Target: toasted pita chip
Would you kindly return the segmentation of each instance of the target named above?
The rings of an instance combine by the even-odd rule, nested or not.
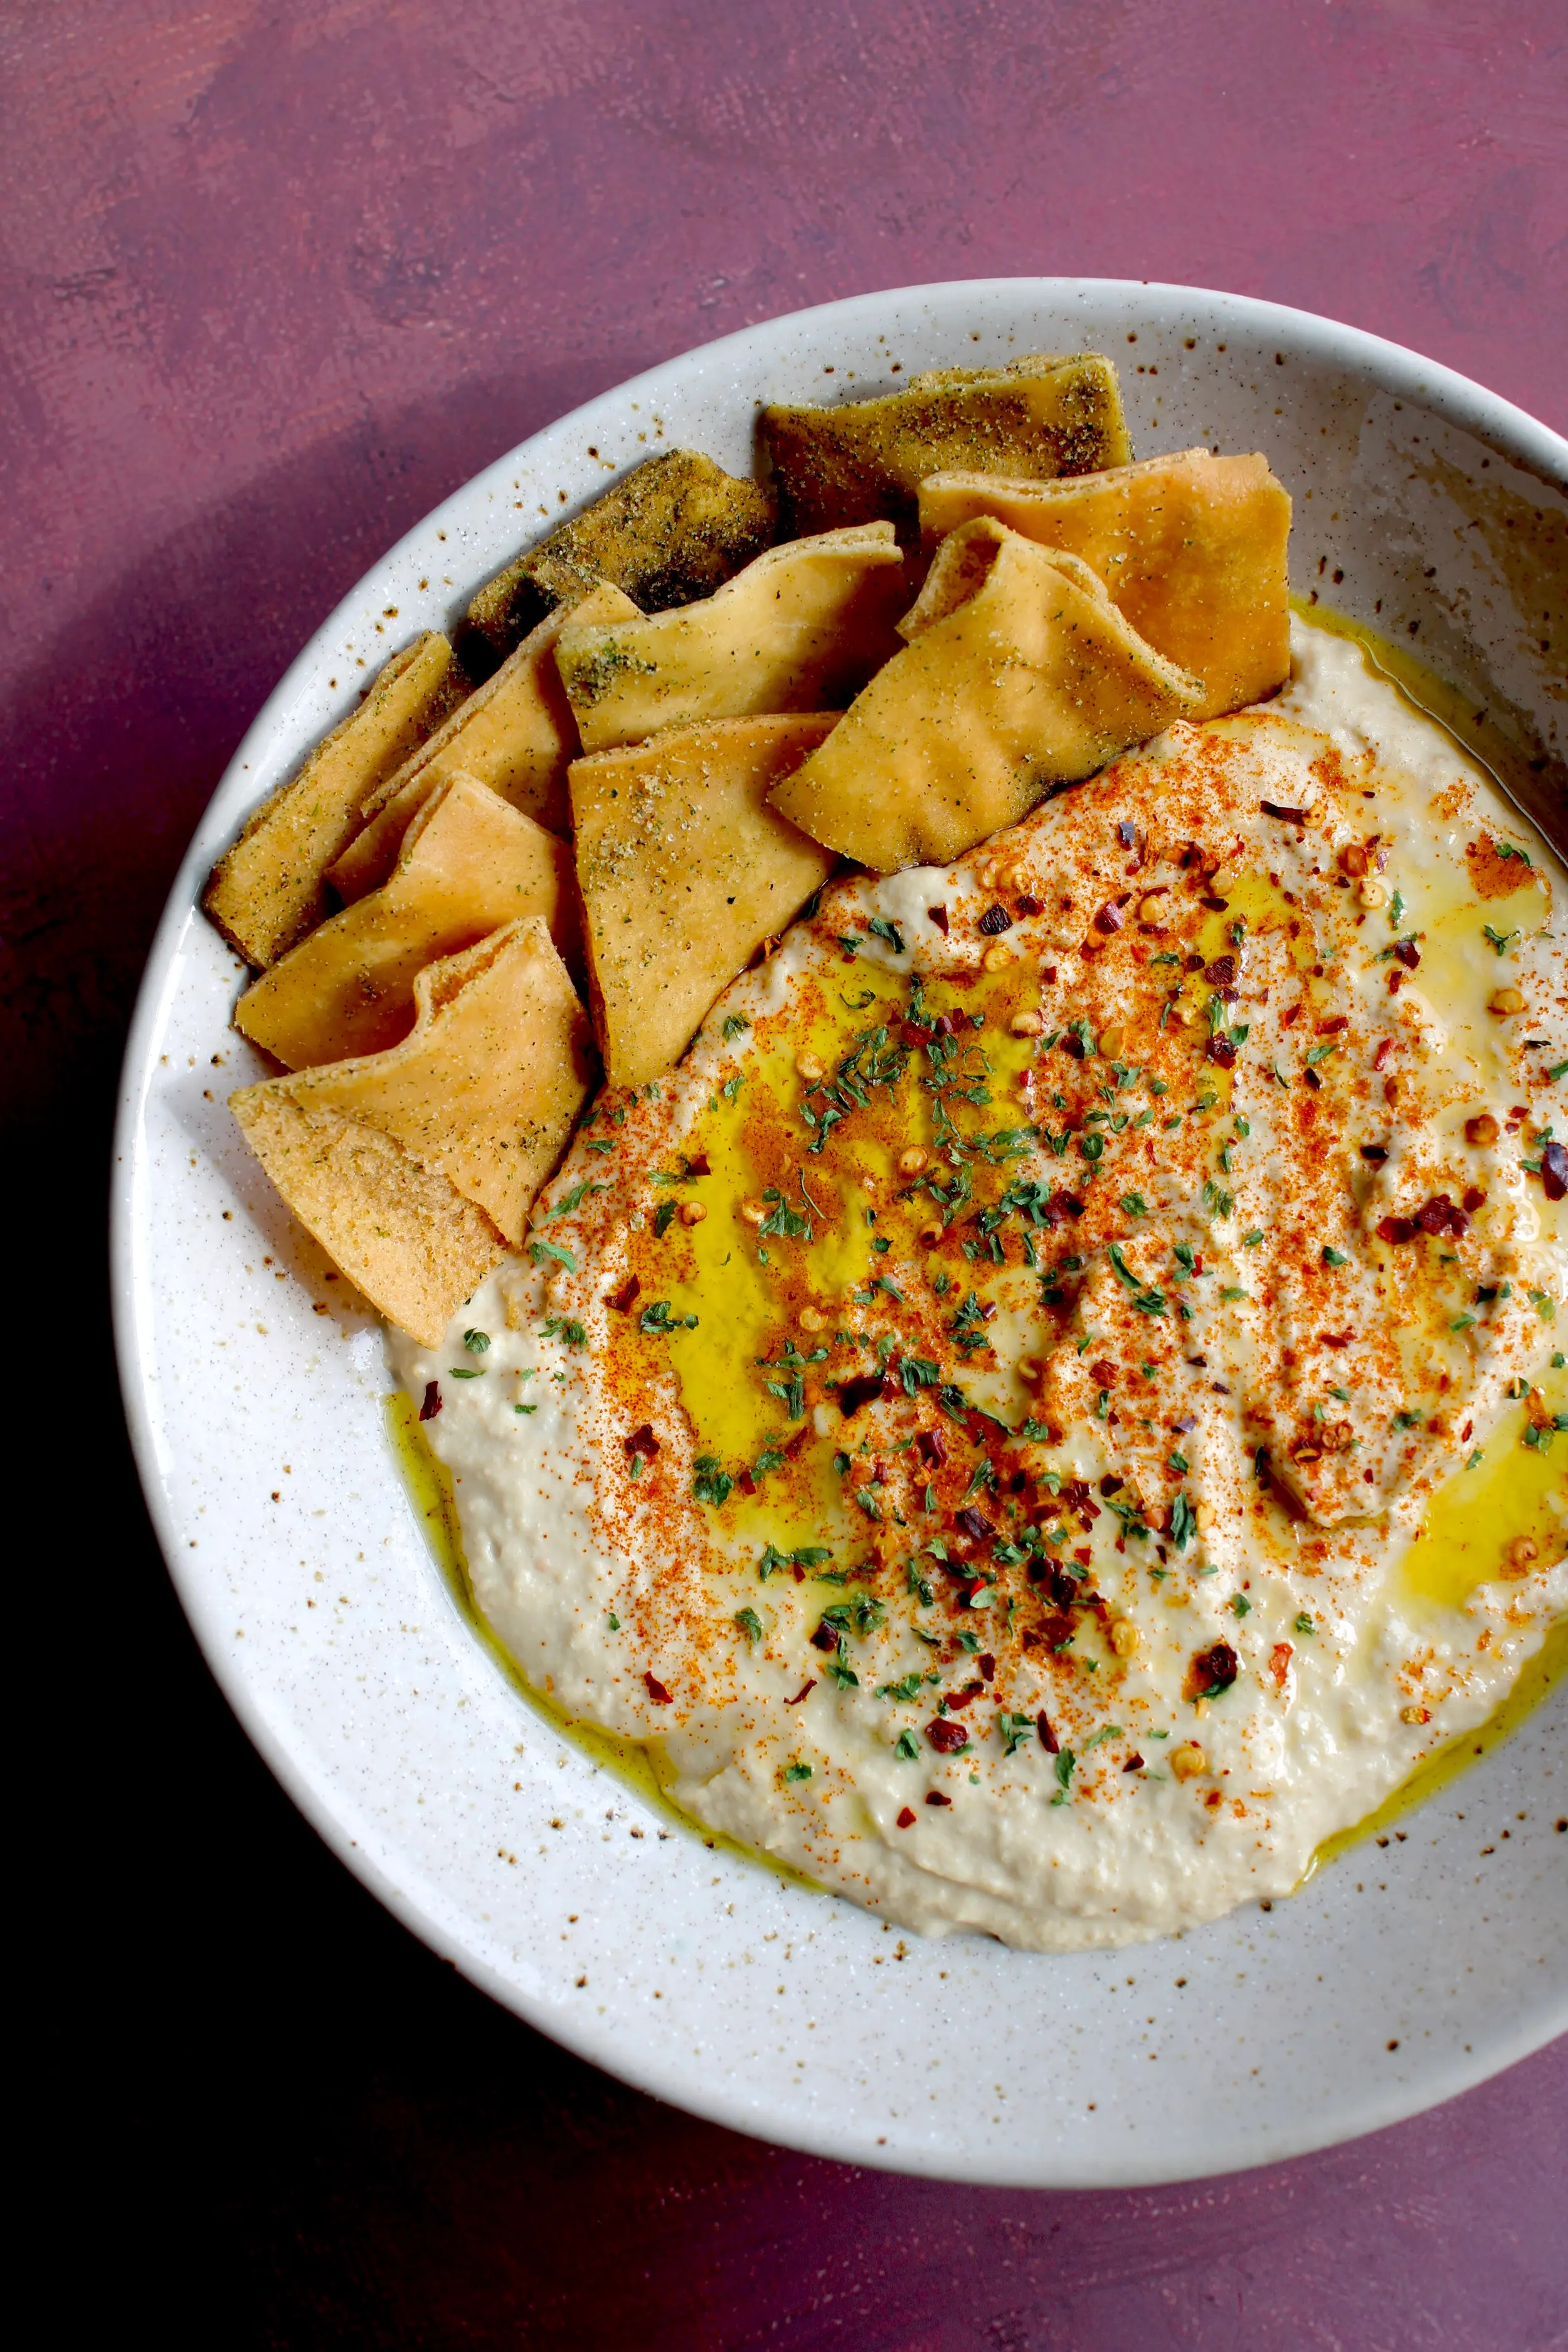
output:
[[[1032,355],[995,369],[931,371],[913,377],[907,389],[887,396],[829,407],[774,405],[763,411],[763,432],[781,492],[781,521],[794,537],[884,518],[893,520],[909,541],[918,530],[917,494],[921,479],[942,467],[1036,478],[1077,474],[1125,463],[1131,456],[1115,369],[1105,357],[1091,353],[1070,356]]]
[[[317,746],[296,774],[269,796],[213,871],[203,902],[207,915],[253,966],[265,969],[329,913],[326,875],[358,825],[363,799],[407,760],[458,704],[468,687],[445,635],[426,632],[385,664],[363,703]]]
[[[576,727],[554,663],[555,644],[567,620],[606,624],[641,618],[637,607],[617,587],[603,583],[573,606],[563,604],[546,618],[443,728],[364,803],[364,824],[332,867],[330,878],[345,903],[353,903],[389,877],[412,819],[440,782],[459,772],[475,776],[551,832],[563,835],[570,826],[566,769],[579,749]]]
[[[234,1095],[235,1112],[284,1199],[363,1290],[406,1328],[406,1315],[388,1306],[389,1284],[429,1289],[434,1249],[450,1258],[440,1320],[468,1293],[488,1237],[445,1193],[446,1187],[481,1209],[502,1241],[519,1250],[533,1197],[557,1162],[593,1080],[593,1029],[541,918],[533,915],[424,969],[413,985],[417,1024],[394,1049],[273,1079]],[[389,1201],[435,1218],[428,1248],[410,1256],[402,1227],[390,1259],[375,1255],[377,1213]],[[341,1133],[340,1124],[375,1130],[400,1149],[400,1160]],[[378,1267],[378,1287],[359,1270],[368,1260]]]
[[[710,457],[674,449],[649,459],[621,479],[584,512],[522,553],[477,593],[469,605],[462,644],[466,660],[475,638],[493,661],[506,656],[557,604],[575,603],[602,579],[620,586],[646,612],[665,610],[709,594],[770,543],[773,534],[769,499],[754,482],[729,476]]]
[[[639,746],[595,754],[573,764],[571,785],[595,1018],[608,1077],[617,1087],[642,1084],[672,1064],[686,1048],[715,999],[768,937],[776,936],[832,870],[834,860],[767,806],[768,793],[827,736],[835,719],[823,715],[756,717],[665,731]]]
[[[894,617],[907,597],[901,555],[890,523],[875,523],[769,549],[709,598],[673,611],[604,626],[580,606],[562,630],[555,656],[585,752],[607,749],[645,738],[662,728],[747,715],[842,708],[897,647]]]
[[[1010,481],[979,473],[939,472],[920,486],[920,520],[927,541],[978,516],[992,516],[1031,541],[1079,556],[1100,574],[1128,621],[1160,654],[1204,679],[1205,696],[1194,717],[1205,718],[1234,710],[1274,692],[1289,675],[1287,556],[1292,501],[1261,454],[1214,457],[1205,449],[1191,449],[1079,478],[1051,482]]]
[[[1202,685],[1148,647],[1104,594],[1091,593],[1042,550],[993,521],[979,519],[951,536],[931,601],[943,609],[877,675],[826,742],[770,795],[773,806],[816,840],[879,871],[947,860],[1019,818],[1052,786],[1080,779],[1196,707]],[[955,604],[945,601],[953,586],[968,583],[971,592]]]
[[[378,1128],[331,1109],[295,1103],[286,1090],[295,1080],[279,1079],[237,1093],[230,1100],[251,1148],[295,1216],[379,1311],[426,1346],[438,1345],[452,1314],[508,1253],[489,1216],[438,1172],[424,1171],[395,1139]]]
[[[397,869],[386,886],[319,927],[239,999],[234,1021],[241,1032],[291,1070],[385,1050],[405,1036],[415,1020],[415,977],[426,963],[468,947],[505,922],[538,913],[569,960],[580,950],[569,847],[472,778],[459,774],[438,785],[411,826]]]

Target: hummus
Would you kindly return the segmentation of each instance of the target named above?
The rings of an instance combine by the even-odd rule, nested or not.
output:
[[[1340,637],[1295,623],[1293,680],[1272,704],[1169,731],[952,866],[839,881],[720,1003],[680,1066],[647,1089],[602,1096],[534,1213],[531,1248],[486,1283],[435,1353],[394,1337],[394,1364],[453,1481],[475,1600],[524,1676],[568,1713],[650,1747],[687,1812],[905,1926],[1058,1950],[1142,1940],[1294,1888],[1323,1842],[1367,1815],[1432,1752],[1494,1710],[1568,1601],[1568,1157],[1552,1134],[1568,1073],[1561,869],[1486,774]]]

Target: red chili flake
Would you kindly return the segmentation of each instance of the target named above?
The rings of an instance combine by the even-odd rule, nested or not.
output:
[[[1389,1154],[1386,1147],[1375,1144],[1363,1144],[1360,1149],[1360,1156],[1372,1164],[1382,1164],[1387,1160]]]
[[[978,928],[982,934],[990,937],[999,936],[1013,927],[1013,919],[1003,905],[997,903],[986,909],[980,919]]]
[[[1307,821],[1306,812],[1300,809],[1277,804],[1266,800],[1259,800],[1260,812],[1270,818],[1304,826]]]
[[[1080,1566],[1089,1567],[1092,1561],[1092,1549],[1089,1547],[1079,1547],[1074,1549],[1073,1558]]]
[[[736,1484],[740,1490],[748,1496],[754,1496],[757,1491],[754,1477],[749,1468],[743,1468],[737,1474]]]
[[[1485,1204],[1488,1197],[1487,1193],[1479,1188],[1472,1186],[1468,1188],[1463,1196],[1463,1208],[1472,1215]]]
[[[927,908],[928,918],[942,935],[947,936],[949,929],[949,919],[945,905],[934,905]]]
[[[1055,984],[1058,978],[1058,968],[1054,963],[1041,967],[1041,977],[1047,984]]]
[[[1228,909],[1229,901],[1212,893],[1206,893],[1201,898],[1200,904],[1215,912],[1223,912]]]
[[[1093,1361],[1090,1366],[1091,1375],[1101,1389],[1108,1390],[1114,1386],[1118,1374],[1118,1368],[1107,1360],[1100,1359]]]
[[[1047,1753],[1054,1755],[1059,1752],[1058,1738],[1046,1713],[1042,1711],[1037,1715],[1036,1727],[1042,1746]]]
[[[863,1405],[876,1399],[898,1393],[895,1385],[880,1371],[858,1376],[842,1384],[837,1392],[841,1412],[845,1418],[850,1417]]]
[[[1349,1025],[1348,1016],[1334,1016],[1317,1023],[1314,1027],[1314,1034],[1319,1036],[1337,1035],[1344,1031]]]
[[[1023,917],[1037,916],[1044,911],[1043,902],[1032,895],[1023,894],[1016,899],[1015,904],[1017,913]]]
[[[932,1790],[926,1793],[924,1801],[930,1806],[950,1807],[952,1803],[951,1798],[939,1791]]]
[[[1114,903],[1108,903],[1100,909],[1094,919],[1096,928],[1108,937],[1113,934],[1124,926],[1125,916]]]
[[[983,1694],[984,1684],[977,1680],[972,1682],[962,1689],[945,1694],[945,1703],[950,1710],[963,1709],[968,1706],[973,1699]]]
[[[1563,1199],[1568,1191],[1568,1151],[1560,1141],[1547,1143],[1542,1153],[1542,1172],[1543,1190],[1546,1199],[1553,1202]]]
[[[1396,961],[1408,970],[1415,971],[1420,963],[1420,951],[1414,940],[1405,940],[1396,944],[1394,952]]]
[[[1229,989],[1234,986],[1237,977],[1237,960],[1234,955],[1226,954],[1215,959],[1204,968],[1204,977],[1216,988]]]
[[[797,1456],[814,1433],[812,1424],[807,1421],[794,1436],[790,1438],[782,1449],[786,1458],[793,1460]]]
[[[1205,1055],[1206,1059],[1226,1069],[1234,1066],[1237,1058],[1237,1049],[1228,1037],[1214,1034],[1208,1040]]]
[[[839,1628],[824,1618],[810,1637],[812,1645],[826,1653],[837,1652],[840,1636]]]
[[[1171,1427],[1175,1433],[1186,1433],[1197,1426],[1197,1420],[1195,1415],[1190,1413],[1182,1416],[1172,1423]]]
[[[921,1432],[917,1438],[917,1448],[923,1461],[930,1466],[942,1466],[948,1460],[948,1449],[945,1437],[940,1428]]]
[[[815,1677],[807,1680],[801,1690],[792,1698],[784,1703],[789,1706],[796,1706],[803,1703],[816,1685]]]
[[[1113,1474],[1108,1474],[1100,1480],[1100,1491],[1102,1496],[1108,1497],[1120,1491],[1124,1483],[1121,1477]]]
[[[897,1826],[903,1830],[914,1824],[917,1817],[911,1809],[906,1806],[897,1815]]]
[[[803,1584],[805,1580],[805,1569],[797,1563],[793,1565],[792,1570],[794,1580],[797,1584]]]
[[[438,1383],[432,1380],[426,1385],[423,1401],[418,1412],[418,1420],[422,1423],[431,1420],[441,1411],[443,1402]]]
[[[979,1511],[972,1507],[967,1507],[955,1513],[955,1525],[978,1543],[994,1537],[996,1531],[994,1526]]]
[[[659,1453],[659,1444],[652,1430],[650,1423],[644,1423],[623,1441],[625,1451],[628,1457],[638,1455],[651,1461]]]
[[[606,1295],[605,1304],[617,1313],[626,1313],[642,1289],[639,1277],[633,1273],[617,1291]]]
[[[1392,995],[1397,995],[1404,984],[1405,973],[1399,967],[1395,966],[1391,968],[1387,975],[1387,991]]]
[[[1074,1033],[1068,1031],[1060,1040],[1060,1049],[1071,1058],[1080,1063],[1086,1059],[1087,1049],[1081,1038]]]
[[[923,1047],[928,1045],[933,1033],[929,1026],[908,1021],[901,1023],[900,1033],[901,1042],[908,1047]]]
[[[1238,1670],[1238,1659],[1233,1648],[1226,1642],[1218,1642],[1194,1658],[1193,1664],[1194,1679],[1200,1696],[1220,1695],[1235,1683]]]
[[[1413,1239],[1416,1230],[1415,1223],[1410,1219],[1392,1215],[1382,1219],[1376,1229],[1378,1238],[1392,1245],[1400,1245],[1407,1243]]]
[[[1385,1038],[1380,1043],[1373,1058],[1373,1066],[1374,1070],[1382,1070],[1391,1052],[1394,1042],[1392,1038]]]
[[[1303,1008],[1300,1003],[1292,1006],[1282,1015],[1280,1025],[1282,1030],[1289,1028],[1299,1017]]]
[[[1321,1342],[1331,1349],[1342,1349],[1351,1344],[1354,1337],[1353,1331],[1349,1330],[1338,1334],[1327,1332],[1320,1334]]]
[[[926,1727],[929,1743],[940,1753],[950,1754],[967,1745],[969,1738],[967,1727],[937,1716]]]
[[[991,1654],[981,1654],[976,1662],[979,1672],[985,1683],[994,1683],[995,1672],[995,1659]]]
[[[671,1695],[665,1685],[649,1671],[645,1671],[643,1677],[650,1698],[656,1705],[668,1705],[671,1703]]]
[[[953,1034],[955,1026],[954,1020],[951,1014],[944,1013],[939,1016],[934,1025],[934,1034],[946,1037]]]
[[[1322,1081],[1316,1069],[1309,1068],[1304,1073],[1305,1081],[1309,1088],[1314,1092],[1321,1090]]]
[[[1139,1770],[1144,1769],[1144,1760],[1141,1754],[1134,1752],[1124,1763],[1121,1769],[1124,1774]]]

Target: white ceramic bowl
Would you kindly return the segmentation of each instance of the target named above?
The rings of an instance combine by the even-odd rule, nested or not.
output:
[[[746,471],[761,403],[888,388],[921,366],[1095,347],[1118,360],[1138,455],[1190,445],[1265,450],[1296,497],[1293,583],[1415,642],[1430,664],[1543,740],[1560,725],[1563,576],[1549,577],[1568,446],[1501,400],[1392,345],[1310,316],[1237,297],[1135,283],[1020,278],[870,294],[765,324],[673,360],[567,416],[458,490],[377,564],[300,653],[248,731],[189,848],[154,945],[128,1048],[114,1190],[113,1266],[123,1389],[144,1486],[171,1571],[210,1665],[253,1741],[321,1835],[410,1928],[530,2023],[640,2087],[729,2126],[830,2157],[979,2182],[1086,2186],[1156,2182],[1273,2160],[1390,2122],[1475,2083],[1568,2027],[1568,1849],[1552,1827],[1568,1811],[1568,1690],[1405,1824],[1405,1842],[1355,1849],[1287,1903],[1125,1953],[1042,1958],[971,1937],[926,1944],[677,1830],[533,1713],[474,1639],[430,1559],[384,1434],[380,1329],[332,1307],[319,1253],[291,1227],[223,1107],[255,1066],[227,1025],[240,970],[196,909],[204,876],[255,803],[351,705],[368,671],[419,626],[445,625],[516,547],[659,446],[688,444]]]

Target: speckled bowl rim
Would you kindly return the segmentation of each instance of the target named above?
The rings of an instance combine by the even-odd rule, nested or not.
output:
[[[1064,2169],[1037,2160],[979,2162],[941,2147],[890,2147],[864,2132],[826,2129],[808,2115],[742,2097],[705,2078],[703,2070],[636,2053],[584,2012],[570,2018],[529,1993],[465,1943],[366,1852],[301,1762],[257,1688],[228,1655],[209,1597],[191,1568],[168,1491],[143,1374],[134,1276],[133,1175],[140,1112],[149,1088],[180,940],[214,859],[257,794],[253,761],[352,607],[363,607],[368,584],[483,485],[500,480],[546,436],[588,433],[637,398],[652,406],[671,376],[699,358],[746,374],[761,341],[810,320],[816,334],[868,330],[882,310],[954,299],[1068,307],[1076,300],[1119,299],[1131,319],[1152,306],[1196,305],[1390,397],[1421,405],[1550,485],[1568,481],[1568,440],[1472,381],[1373,334],[1291,308],[1213,290],[1147,281],[1066,278],[999,278],[892,288],[779,316],[679,355],[599,395],[509,452],[450,495],[380,560],[327,617],[275,687],[234,755],[182,862],[154,938],[125,1048],[110,1208],[110,1276],[118,1362],[129,1429],[148,1507],[170,1574],[209,1666],[240,1724],[280,1784],[327,1845],[395,1916],[481,1989],[548,2036],[647,2092],[731,2128],[842,2161],[1002,2185],[1128,2187],[1234,2170],[1330,2146],[1415,2115],[1516,2063],[1568,2029],[1568,1969],[1553,1997],[1522,2022],[1498,2017],[1495,2032],[1461,2058],[1451,2053],[1400,2084],[1351,2083],[1337,2108],[1310,2119],[1279,2116],[1267,2131],[1234,2132],[1173,2165],[1157,2155]]]

